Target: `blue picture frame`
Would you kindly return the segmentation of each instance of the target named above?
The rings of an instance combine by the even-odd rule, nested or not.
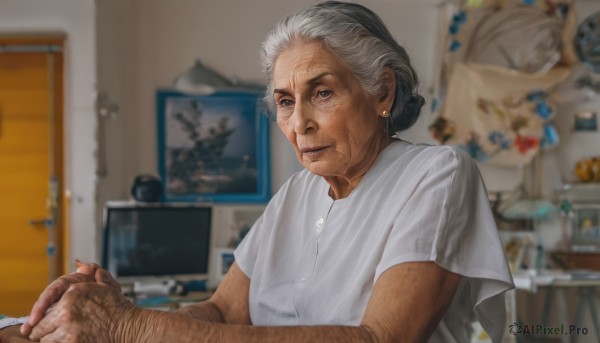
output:
[[[156,94],[158,157],[158,170],[163,182],[163,201],[231,203],[267,203],[270,197],[269,120],[262,110],[260,95],[243,92],[225,92],[208,95],[191,95],[168,89],[158,89]]]

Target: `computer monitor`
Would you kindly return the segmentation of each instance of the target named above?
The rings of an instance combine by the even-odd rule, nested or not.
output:
[[[103,267],[107,269],[121,282],[127,282],[173,278],[187,280],[202,278],[207,279],[209,266],[212,207],[206,205],[165,203],[152,204],[125,202],[108,202],[105,207],[103,245],[101,262]]]

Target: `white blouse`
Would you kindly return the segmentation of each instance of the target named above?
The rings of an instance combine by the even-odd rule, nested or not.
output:
[[[359,325],[374,285],[380,275],[390,267],[408,261],[433,261],[442,267],[463,277],[452,303],[429,342],[469,342],[472,320],[477,318],[495,342],[499,342],[506,329],[505,318],[504,292],[514,287],[489,205],[486,190],[476,165],[464,151],[448,146],[415,145],[397,139],[382,151],[373,165],[348,197],[334,201],[328,194],[329,186],[324,179],[305,170],[293,175],[271,200],[265,211],[235,252],[235,258],[240,268],[251,280],[249,304],[252,323],[259,326],[298,325]]]

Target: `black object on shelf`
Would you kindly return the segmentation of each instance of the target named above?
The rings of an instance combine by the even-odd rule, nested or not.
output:
[[[161,200],[162,192],[162,183],[159,177],[152,175],[146,174],[142,174],[137,176],[134,180],[133,184],[131,188],[131,194],[133,198],[137,201],[144,202],[157,202]]]

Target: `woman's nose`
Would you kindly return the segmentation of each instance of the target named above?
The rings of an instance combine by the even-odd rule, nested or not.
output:
[[[296,134],[307,134],[316,129],[316,123],[314,120],[314,111],[310,106],[299,104],[297,104],[294,109],[293,119],[294,130]]]

